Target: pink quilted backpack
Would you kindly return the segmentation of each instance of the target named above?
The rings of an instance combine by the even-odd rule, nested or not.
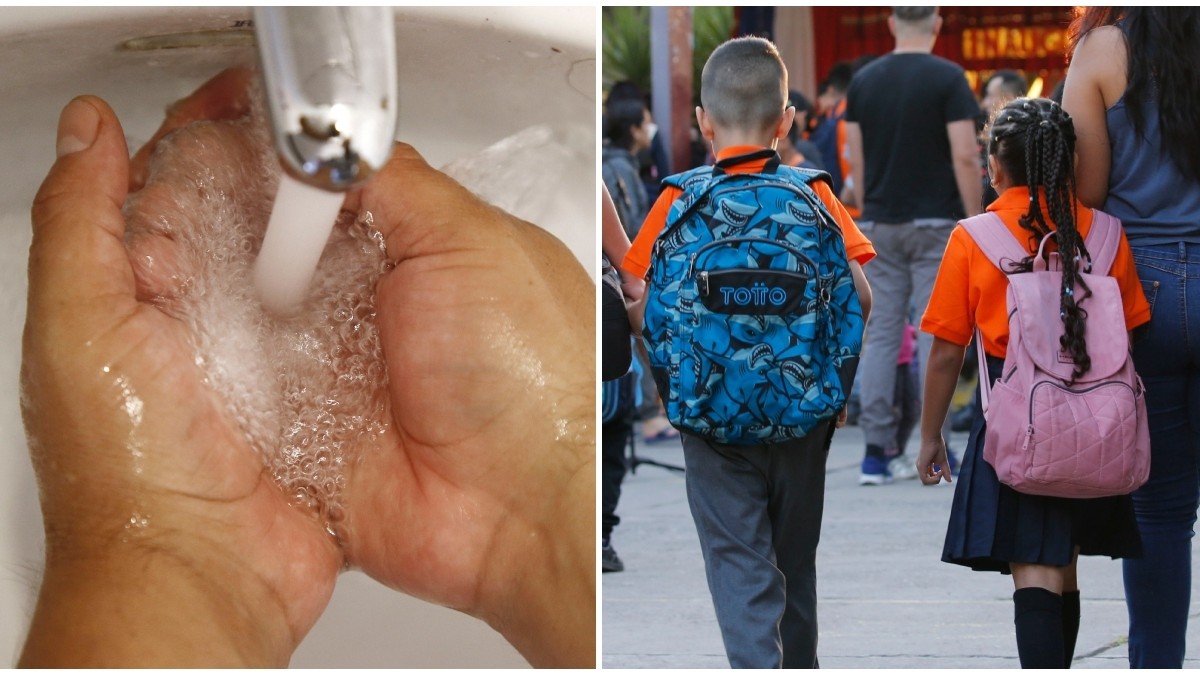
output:
[[[980,358],[981,398],[987,426],[983,454],[1001,482],[1022,493],[1055,497],[1090,498],[1129,494],[1149,478],[1150,444],[1143,386],[1133,367],[1119,286],[1108,273],[1117,252],[1121,231],[1118,219],[1095,210],[1093,222],[1084,244],[1092,257],[1092,266],[1079,270],[1092,295],[1079,303],[1086,312],[1085,338],[1092,368],[1070,385],[1074,362],[1058,343],[1064,329],[1059,313],[1061,282],[1057,253],[1051,254],[1049,268],[1042,252],[1052,233],[1042,240],[1031,273],[1007,274],[1007,262],[1025,259],[1029,254],[996,214],[988,213],[962,221],[965,228],[992,263],[1008,275],[1009,340],[1001,378],[988,391],[982,341],[976,328],[976,341]]]

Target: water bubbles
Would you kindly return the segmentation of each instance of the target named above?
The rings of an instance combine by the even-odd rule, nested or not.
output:
[[[144,529],[149,526],[150,521],[149,516],[137,512],[133,512],[124,525],[125,529]]]
[[[253,272],[278,182],[278,165],[260,110],[244,121],[197,124],[173,134],[154,159],[152,179],[174,186],[169,202],[139,207],[140,192],[132,196],[126,210],[131,233],[142,231],[169,235],[178,256],[171,269],[172,291],[157,301],[163,311],[188,325],[195,350],[194,361],[216,394],[222,397],[233,420],[290,502],[320,515],[334,537],[344,517],[345,470],[357,461],[363,439],[376,440],[385,428],[386,375],[375,322],[374,287],[387,268],[382,235],[374,228],[372,214],[341,211],[313,277],[309,295],[295,314],[281,318],[264,311],[254,291]],[[141,409],[129,391],[123,401],[132,422],[140,421]]]

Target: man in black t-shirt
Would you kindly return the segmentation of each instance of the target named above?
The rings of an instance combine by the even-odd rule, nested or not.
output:
[[[894,389],[897,359],[906,321],[912,309],[919,314],[925,309],[949,234],[957,220],[979,213],[981,196],[975,128],[979,107],[960,66],[931,53],[941,22],[935,7],[897,7],[887,21],[897,43],[894,51],[871,62],[855,74],[847,92],[846,127],[855,199],[863,207],[859,227],[873,242],[878,255],[867,273],[874,297],[860,371],[862,408],[859,419],[867,443],[859,484],[874,485],[916,476],[915,463],[899,454]],[[921,333],[919,340],[921,370],[926,363],[933,338]]]

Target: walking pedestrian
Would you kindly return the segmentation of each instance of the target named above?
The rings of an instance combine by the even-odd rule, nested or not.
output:
[[[1151,437],[1151,469],[1149,481],[1132,496],[1144,550],[1142,558],[1124,560],[1125,591],[1130,620],[1128,653],[1132,668],[1180,668],[1183,663],[1191,593],[1193,528],[1200,499],[1197,462],[1200,455],[1200,313],[1200,162],[1200,9],[1193,7],[1088,7],[1071,26],[1073,55],[1065,86],[1062,106],[1074,117],[1079,139],[1078,195],[1086,205],[1101,207],[1122,220],[1152,310],[1148,328],[1134,338],[1134,364],[1145,385]]]
[[[894,51],[874,60],[855,74],[847,91],[846,125],[855,200],[863,211],[859,225],[874,245],[878,256],[866,273],[877,302],[868,327],[861,369],[861,411],[859,419],[866,445],[860,476],[861,485],[881,485],[895,478],[915,478],[912,461],[900,455],[896,445],[897,421],[894,402],[896,363],[910,306],[925,307],[950,232],[956,220],[980,212],[980,189],[975,121],[980,109],[960,66],[930,53],[942,24],[935,7],[897,7],[887,21],[897,43]],[[920,335],[918,360],[926,364],[932,337]]]
[[[921,328],[935,337],[928,364],[917,471],[927,486],[952,478],[942,429],[972,333],[977,326],[987,358],[987,384],[999,378],[1009,342],[1008,273],[1029,270],[1043,238],[1054,230],[1064,282],[1060,300],[1064,353],[1081,373],[1091,366],[1083,338],[1087,312],[1075,304],[1075,279],[1082,270],[1081,256],[1091,260],[1083,242],[1094,222],[1094,213],[1076,202],[1073,187],[1074,134],[1070,118],[1050,100],[1021,98],[1002,108],[988,130],[989,170],[1000,197],[988,207],[1030,255],[1007,271],[997,268],[961,224],[952,232]],[[980,570],[1013,575],[1016,641],[1022,668],[1063,668],[1071,664],[1079,625],[1080,595],[1076,569],[1078,555],[1137,556],[1141,549],[1129,495],[1088,499],[1038,496],[1019,492],[999,481],[996,471],[983,457],[986,423],[979,415],[967,441],[941,560]],[[1131,330],[1149,320],[1149,307],[1139,285],[1129,247],[1122,235],[1110,273],[1120,288],[1126,326]]]
[[[827,416],[801,437],[784,441],[746,444],[720,443],[695,433],[682,433],[689,504],[701,543],[708,583],[731,667],[817,667],[816,554],[823,512],[825,463],[835,421]],[[870,293],[860,267],[874,255],[871,247],[831,191],[826,175],[783,166],[772,148],[786,139],[795,111],[786,105],[787,72],[774,44],[762,38],[738,38],[716,48],[703,69],[698,123],[705,139],[710,142],[719,164],[670,177],[622,265],[626,270],[643,276],[666,247],[655,247],[670,214],[680,214],[676,201],[694,199],[715,184],[730,186],[786,184],[796,202],[767,200],[761,204],[720,202],[723,209],[704,225],[710,229],[755,226],[760,222],[793,223],[792,228],[777,227],[778,240],[757,238],[735,253],[733,249],[720,252],[787,264],[786,249],[796,248],[788,234],[822,216],[808,203],[820,202],[843,234],[846,260],[820,259],[831,250],[814,241],[806,252],[819,258],[821,269],[848,270],[865,317],[870,309]],[[763,363],[775,361],[771,346],[759,342],[746,362],[731,363],[720,381],[727,383],[738,377],[738,393],[763,394],[777,374]],[[652,279],[644,296],[646,312],[661,317],[672,308],[664,296],[682,297],[684,290]],[[778,377],[806,388],[803,398],[823,395],[820,382],[807,383],[803,367],[780,356]],[[684,359],[675,347],[647,328],[647,346],[655,353]],[[709,335],[724,339],[724,350],[732,343],[731,334]],[[762,334],[747,321],[743,334]],[[849,301],[838,309],[850,314]],[[799,410],[802,395],[791,400]],[[660,383],[669,380],[662,367]],[[736,403],[753,408],[754,401]],[[755,271],[773,268],[755,265]]]

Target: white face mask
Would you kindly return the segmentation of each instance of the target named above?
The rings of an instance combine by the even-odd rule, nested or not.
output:
[[[655,123],[651,122],[644,127],[647,135],[648,140],[653,140],[658,131],[658,127]]]

